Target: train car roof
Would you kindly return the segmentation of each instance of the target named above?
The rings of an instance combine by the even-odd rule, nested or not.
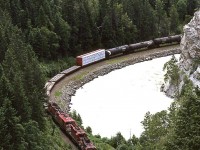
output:
[[[76,57],[81,57],[93,54],[93,53],[104,50],[106,49],[99,49],[88,53],[86,53],[78,56]]]
[[[66,117],[62,114],[59,115],[59,116],[65,123],[70,122],[75,122],[74,119],[73,119],[70,117]]]

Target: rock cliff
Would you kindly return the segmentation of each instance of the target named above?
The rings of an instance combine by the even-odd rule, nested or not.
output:
[[[180,83],[177,89],[175,86],[174,85],[166,84],[165,91],[167,95],[173,97],[178,90],[180,91],[184,81],[183,80],[183,79],[185,75],[192,81],[193,81],[194,86],[199,86],[200,88],[200,10],[196,12],[195,12],[194,16],[190,22],[186,25],[185,25],[183,29],[184,33],[180,44],[181,49],[181,53],[178,66],[179,66],[180,72]]]

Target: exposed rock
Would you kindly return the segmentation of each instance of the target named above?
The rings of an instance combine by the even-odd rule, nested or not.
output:
[[[188,24],[184,26],[184,35],[181,41],[181,51],[182,49],[181,58],[180,62],[181,60],[180,66],[185,66],[182,68],[186,71],[191,70],[191,69],[193,62],[194,59],[199,59],[200,57],[200,11],[199,11],[195,13],[193,18]]]
[[[191,80],[195,86],[199,86],[200,88],[200,66],[198,66],[197,61],[197,60],[200,60],[200,11],[197,11],[194,15],[193,19],[186,25],[185,25],[183,29],[184,33],[180,44],[181,50],[181,52],[179,64],[178,63],[180,70],[185,74],[180,74],[180,83],[178,89],[174,86],[172,85],[166,85],[165,90],[166,94],[169,96],[174,96],[174,95],[176,92],[181,90],[183,83],[184,85],[183,81],[184,75],[187,75],[190,80],[191,78]]]

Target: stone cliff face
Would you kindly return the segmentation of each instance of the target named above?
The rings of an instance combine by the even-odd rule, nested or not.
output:
[[[186,25],[184,27],[184,33],[183,37],[181,41],[181,51],[182,49],[179,66],[182,71],[184,71],[193,82],[196,87],[198,85],[200,88],[200,11],[197,11],[194,15],[193,19]]]
[[[195,60],[200,59],[200,11],[199,11],[195,13],[193,18],[188,24],[184,26],[184,33],[183,37],[181,41],[181,48],[182,52],[181,53],[180,64],[180,68],[181,68],[186,72],[191,71],[192,69],[192,67],[195,62]]]
[[[177,91],[178,90],[180,91],[183,84],[183,80],[184,76],[185,75],[187,75],[189,79],[193,81],[194,86],[199,86],[200,88],[200,10],[194,14],[194,15],[193,19],[186,25],[185,25],[183,29],[184,33],[180,44],[181,48],[181,53],[180,57],[179,64],[178,64],[181,71],[182,72],[184,73],[184,75],[181,73],[180,76],[180,84],[178,88],[177,88],[173,85],[166,85],[165,90],[166,94],[173,97],[174,95]]]

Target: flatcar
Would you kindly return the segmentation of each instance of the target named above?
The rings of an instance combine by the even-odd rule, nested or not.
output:
[[[181,35],[174,35],[176,36],[171,36],[159,38],[156,38],[152,40],[128,45],[124,45],[109,49],[101,49],[85,54],[76,57],[76,63],[77,65],[67,69],[56,75],[48,81],[45,85],[46,91],[48,96],[50,96],[50,94],[54,86],[62,79],[70,74],[75,72],[83,67],[87,66],[100,61],[111,58],[116,56],[139,51],[156,47],[158,47],[162,44],[180,43],[181,39]],[[63,131],[64,130],[79,147],[80,149],[85,150],[96,150],[96,148],[88,138],[87,135],[84,130],[80,128],[72,118],[67,114],[66,114],[62,111],[61,110],[56,103],[53,103],[49,102],[48,107],[48,111]]]

